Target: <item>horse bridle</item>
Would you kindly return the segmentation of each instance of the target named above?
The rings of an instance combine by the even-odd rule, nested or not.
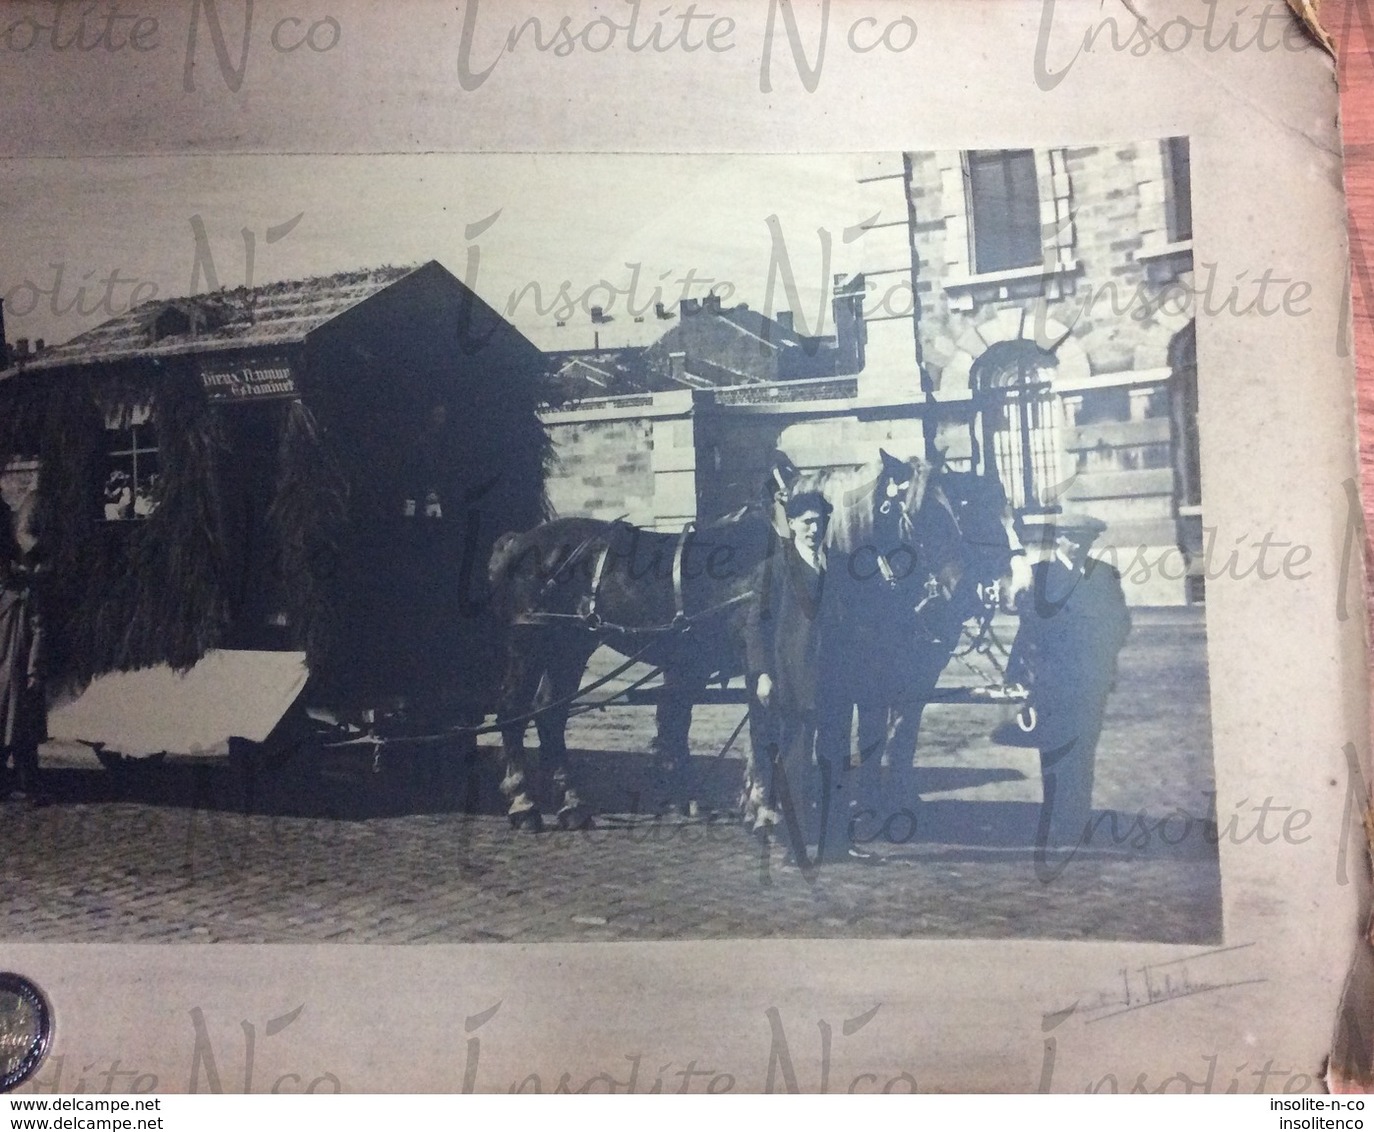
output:
[[[910,512],[909,497],[912,479],[900,480],[885,476],[887,483],[883,491],[884,498],[874,508],[879,515],[890,515],[894,504],[902,511],[897,521],[905,528],[906,535],[914,534],[916,525]],[[913,608],[914,614],[920,614],[936,601],[953,602],[959,591],[963,576],[951,586],[942,582],[938,571],[929,571],[924,583],[924,595]],[[974,635],[972,648],[979,648],[988,635],[998,606],[997,583],[984,588],[979,599],[978,631]],[[937,478],[933,478],[923,495],[922,506],[926,505],[932,496],[948,518],[959,543],[964,544],[964,531],[955,507]],[[889,587],[893,588],[908,575],[898,575],[887,552],[876,552],[876,563],[879,574]],[[771,476],[778,489],[774,499],[785,500],[792,494],[779,469],[774,466]],[[920,557],[913,552],[916,561]]]
[[[938,570],[928,572],[924,585],[924,594],[913,608],[913,613],[919,615],[934,603],[941,601],[952,607],[969,573],[966,568],[952,585],[942,580]],[[978,603],[978,627],[971,642],[970,650],[978,649],[989,633],[998,605],[997,583],[980,589]],[[948,518],[957,542],[962,546],[965,542],[965,533],[957,511],[944,488],[937,480],[929,485],[922,501],[924,507],[933,499]],[[885,554],[878,554],[879,571],[887,582],[894,587],[899,581]],[[915,525],[904,497],[897,505],[904,511],[900,519],[908,531],[914,531]],[[893,493],[889,492],[889,497],[877,506],[880,514],[889,514]],[[971,584],[978,586],[979,582],[975,578]]]

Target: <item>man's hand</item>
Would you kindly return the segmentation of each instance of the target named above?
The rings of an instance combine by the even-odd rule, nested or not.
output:
[[[766,708],[770,706],[773,683],[768,673],[762,673],[758,678],[756,689],[756,697],[759,703]]]
[[[1009,576],[999,595],[1003,610],[1007,612],[1022,612],[1030,608],[1034,579],[1032,565],[1028,556],[1022,552],[1012,557],[1009,564]]]

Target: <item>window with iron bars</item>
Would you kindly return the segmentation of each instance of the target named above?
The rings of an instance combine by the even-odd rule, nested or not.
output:
[[[983,443],[1014,508],[1022,512],[1044,512],[1057,506],[1065,485],[1061,431],[1061,406],[1051,384],[1055,357],[1031,341],[1019,340],[994,344],[974,365],[970,378],[982,427]]]

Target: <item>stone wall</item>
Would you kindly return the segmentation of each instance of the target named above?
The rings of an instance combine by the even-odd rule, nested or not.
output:
[[[651,529],[677,530],[687,521],[708,521],[759,498],[767,479],[769,458],[775,447],[784,450],[803,471],[833,470],[872,463],[882,448],[901,458],[926,454],[922,415],[933,403],[923,398],[912,404],[873,409],[852,398],[726,402],[730,391],[657,394],[640,404],[584,402],[577,411],[544,414],[560,459],[548,482],[549,495],[558,514],[626,520]],[[1087,471],[1077,477],[1076,492],[1111,525],[1099,549],[1110,561],[1168,563],[1156,569],[1138,570],[1127,595],[1133,604],[1181,604],[1188,596],[1178,565],[1175,519],[1161,516],[1161,500],[1172,500],[1173,472],[1168,466],[1131,472]],[[948,411],[961,403],[938,402],[942,415],[934,434],[934,445],[952,461],[966,460],[971,452],[967,399],[962,418]],[[1083,439],[1113,426],[1069,430]]]
[[[607,420],[588,419],[550,424],[549,431],[553,440],[556,463],[547,485],[550,502],[557,516],[588,515],[611,518],[624,514],[633,523],[643,523],[653,515],[652,422],[641,417],[622,416]]]
[[[979,274],[971,261],[970,224],[963,153],[954,150],[870,157],[860,178],[863,206],[879,217],[866,228],[863,249],[868,296],[865,309],[870,397],[882,392],[909,396],[922,386],[936,390],[967,385],[969,366],[991,343],[1018,337],[1037,338],[1047,347],[1070,335],[1059,349],[1066,379],[1166,367],[1170,341],[1192,318],[1191,245],[1169,238],[1166,199],[1171,192],[1162,139],[1121,145],[1035,150],[1034,156],[1041,195],[1043,262],[1028,268]]]

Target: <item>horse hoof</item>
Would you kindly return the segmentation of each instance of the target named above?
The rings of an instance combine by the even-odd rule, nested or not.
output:
[[[509,820],[513,830],[535,833],[541,833],[543,829],[543,820],[539,810],[533,809],[509,814]]]
[[[578,831],[593,828],[593,815],[582,805],[568,807],[558,812],[557,820],[561,829],[569,831]]]

